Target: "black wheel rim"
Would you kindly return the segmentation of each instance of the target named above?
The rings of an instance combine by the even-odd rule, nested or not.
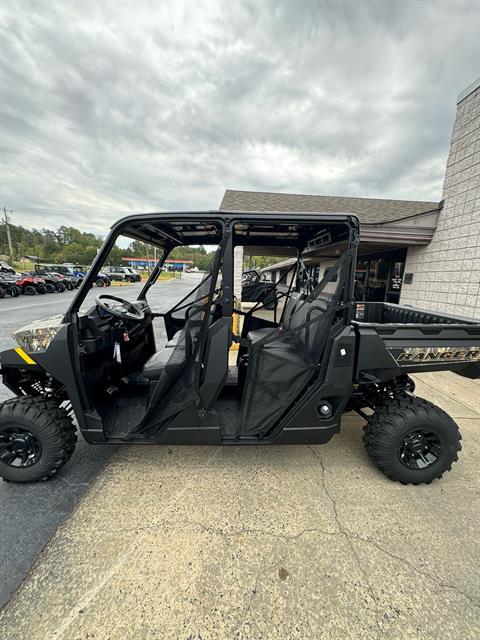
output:
[[[0,435],[0,462],[12,467],[19,468],[29,467],[37,463],[41,457],[42,449],[39,440],[28,430],[15,425],[1,429]]]
[[[441,454],[442,448],[441,442],[437,435],[433,432],[425,429],[419,429],[410,432],[403,438],[398,449],[398,455],[400,460],[403,465],[410,469],[417,470],[422,470],[431,466],[437,461]]]

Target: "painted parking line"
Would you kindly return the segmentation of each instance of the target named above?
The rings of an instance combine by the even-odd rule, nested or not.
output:
[[[60,301],[56,300],[58,301],[45,302],[33,304],[29,304],[19,305],[11,307],[4,309],[10,311],[28,309],[45,306],[58,305]]]

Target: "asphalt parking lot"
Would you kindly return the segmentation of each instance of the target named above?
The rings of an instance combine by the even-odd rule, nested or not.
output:
[[[16,503],[25,512],[8,539],[17,536],[9,550],[22,551],[26,530],[31,560],[39,554],[35,563],[0,615],[1,640],[46,639],[84,640],[153,638],[182,640],[265,639],[448,639],[477,640],[480,623],[480,538],[480,481],[477,468],[480,455],[480,381],[469,381],[449,372],[415,375],[418,395],[438,404],[458,422],[463,435],[463,450],[452,472],[430,485],[415,487],[391,482],[373,467],[361,443],[362,419],[349,413],[342,422],[342,432],[324,446],[216,447],[122,446],[103,459],[94,473],[85,472],[80,489],[67,484],[74,466],[72,461],[54,482],[31,487],[30,508],[39,511],[58,507],[60,497],[70,501],[68,508],[46,527],[42,542],[33,551],[27,502],[21,497],[26,488],[3,484],[0,499],[14,515]],[[180,296],[185,282],[164,283],[155,293],[159,305]],[[98,449],[90,446],[85,453],[91,455]],[[52,532],[52,539],[38,554]]]
[[[18,586],[33,562],[52,534],[71,511],[92,480],[116,449],[112,445],[98,446],[89,446],[80,437],[74,453],[69,462],[56,477],[48,482],[31,485],[17,485],[0,481],[0,503],[1,507],[0,530],[0,609]],[[12,336],[13,332],[32,321],[64,312],[75,291],[30,297],[6,298],[0,300],[0,350],[16,346]],[[199,275],[189,274],[184,279],[158,282],[149,292],[149,301],[159,311],[170,307],[187,293],[198,281]],[[110,293],[134,300],[142,285],[138,283],[128,286],[91,289],[85,303],[93,302],[94,298],[101,293]],[[0,383],[0,401],[10,396],[10,392]]]

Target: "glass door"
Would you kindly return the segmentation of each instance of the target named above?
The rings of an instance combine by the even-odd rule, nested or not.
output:
[[[406,250],[403,249],[392,252],[386,252],[380,255],[362,258],[357,261],[355,273],[354,296],[356,301],[386,302],[399,303],[405,261],[406,257]]]

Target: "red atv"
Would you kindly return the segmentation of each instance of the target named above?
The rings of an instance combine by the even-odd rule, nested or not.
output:
[[[16,285],[24,295],[44,294],[48,292],[47,286],[43,278],[36,277],[26,273],[17,274],[17,279],[15,283]]]
[[[50,273],[42,273],[40,274],[35,271],[30,271],[32,272],[28,272],[29,277],[33,277],[35,279],[41,279],[45,283],[46,293],[59,292],[64,292],[67,288],[63,280],[62,276],[56,274]]]

